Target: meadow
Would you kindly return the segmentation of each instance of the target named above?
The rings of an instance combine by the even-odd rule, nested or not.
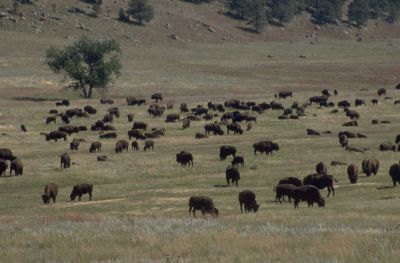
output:
[[[15,32],[6,32],[0,45],[0,148],[9,148],[24,161],[25,171],[22,177],[0,177],[0,254],[3,262],[397,262],[400,255],[399,188],[393,188],[388,172],[390,165],[399,161],[398,152],[379,152],[379,143],[394,140],[400,129],[400,115],[393,101],[380,98],[378,106],[372,106],[371,99],[377,97],[376,88],[386,88],[390,97],[400,100],[400,91],[394,90],[400,71],[400,40],[357,42],[322,39],[312,46],[307,41],[234,44],[207,44],[183,43],[149,46],[122,42],[124,68],[121,76],[105,94],[98,94],[91,100],[83,100],[76,94],[63,89],[62,77],[54,75],[43,64],[44,51],[49,45],[64,46],[71,40],[43,38],[27,35],[14,36]],[[295,101],[302,103],[325,88],[340,91],[331,101],[365,99],[368,105],[355,108],[361,115],[358,127],[341,127],[348,119],[340,109],[338,114],[330,114],[331,108],[307,107],[306,116],[298,120],[278,120],[281,111],[268,111],[258,116],[252,130],[239,135],[212,136],[208,139],[196,140],[194,134],[202,131],[206,121],[192,122],[189,129],[183,130],[180,123],[165,123],[165,118],[154,118],[148,115],[146,106],[126,106],[125,99],[128,95],[149,99],[153,92],[163,92],[165,102],[175,102],[175,109],[166,113],[178,113],[179,103],[186,102],[192,107],[212,101],[221,103],[231,98],[260,102],[276,100],[272,95],[281,90],[292,90],[294,98],[279,101],[288,107]],[[76,137],[85,139],[77,152],[70,152],[68,142],[47,142],[40,133],[55,130],[61,123],[45,125],[49,110],[55,108],[55,98],[71,99],[71,108],[82,108],[89,103],[99,111],[88,119],[73,119],[72,124],[89,126],[102,117],[111,106],[99,104],[100,97],[113,98],[122,115],[114,121],[120,139],[127,139],[127,131],[132,127],[125,116],[132,111],[135,121],[145,121],[152,127],[166,127],[166,136],[155,140],[155,151],[144,153],[142,141],[139,152],[114,153],[115,139],[103,140],[102,154],[108,155],[108,162],[96,162],[96,154],[88,154],[90,142],[98,140],[98,132],[85,132],[69,136],[69,141]],[[346,172],[347,166],[328,166],[328,172],[337,178],[335,197],[326,198],[326,208],[308,208],[304,202],[296,210],[291,203],[276,204],[273,188],[280,178],[288,176],[302,177],[314,172],[316,163],[323,161],[328,164],[333,160],[360,165],[363,159],[377,157],[381,163],[379,174],[371,177],[360,176],[358,184],[350,185]],[[239,155],[245,156],[245,168],[240,168],[241,178],[238,187],[225,187],[225,169],[231,158],[224,161],[219,160],[219,147],[224,144],[237,146]],[[202,217],[194,218],[188,216],[188,198],[193,195],[206,195],[212,197],[221,214],[218,218]],[[238,193],[246,189],[253,189],[261,206],[258,214],[240,214]],[[339,147],[337,133],[344,130],[365,133],[368,139],[350,139],[350,145],[371,150],[364,153],[348,152]],[[94,183],[93,202],[85,196],[81,202],[70,202],[69,195],[73,185],[84,182]],[[252,144],[262,140],[272,140],[280,144],[280,150],[271,156],[253,154]],[[56,182],[60,187],[56,204],[43,205],[40,196],[48,182]],[[194,166],[184,168],[175,162],[175,154],[183,150],[191,151],[194,157]],[[73,164],[70,169],[60,169],[59,156],[64,152],[70,153]],[[307,127],[321,131],[329,130],[333,134],[314,137],[305,135]],[[390,120],[390,124],[371,125],[371,119]],[[16,100],[17,97],[50,99],[45,101]],[[18,128],[23,122],[29,131],[23,134]],[[17,44],[21,52],[13,52]]]

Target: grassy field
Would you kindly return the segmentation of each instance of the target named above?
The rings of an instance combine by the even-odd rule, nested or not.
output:
[[[97,94],[94,100],[82,100],[75,94],[61,90],[60,78],[50,73],[43,64],[44,50],[51,45],[62,46],[73,40],[43,38],[15,33],[5,32],[4,41],[0,41],[0,148],[9,148],[24,161],[25,172],[22,177],[0,178],[0,253],[2,262],[315,262],[397,262],[400,255],[399,188],[393,188],[388,172],[389,166],[399,160],[398,153],[378,151],[379,143],[393,141],[400,128],[400,115],[392,100],[380,99],[378,106],[372,106],[369,99],[376,98],[377,87],[386,87],[391,98],[400,99],[394,87],[400,73],[400,41],[353,42],[322,39],[316,44],[281,42],[215,45],[194,43],[146,46],[123,42],[123,73],[106,94]],[[203,131],[205,121],[193,122],[189,130],[181,130],[181,123],[165,123],[163,118],[152,118],[146,113],[147,106],[131,107],[124,105],[126,95],[149,98],[154,91],[162,92],[166,102],[187,102],[192,106],[234,98],[258,101],[271,101],[275,92],[288,89],[294,92],[294,98],[280,101],[288,108],[295,100],[301,103],[324,88],[337,89],[340,94],[331,100],[365,98],[368,104],[357,109],[361,116],[358,128],[348,128],[340,126],[348,120],[344,113],[330,114],[330,109],[307,108],[305,117],[299,120],[278,121],[279,111],[268,111],[258,116],[252,130],[241,136],[227,135],[201,140],[194,140],[194,133]],[[70,152],[68,142],[46,142],[40,133],[56,129],[62,123],[44,125],[49,109],[56,108],[53,101],[36,102],[13,100],[22,96],[48,98],[70,98],[74,109],[89,104],[98,109],[98,113],[88,119],[74,119],[71,124],[89,126],[104,115],[109,106],[100,105],[98,98],[105,96],[114,98],[122,114],[114,123],[121,139],[127,139],[127,131],[132,127],[125,116],[133,111],[136,121],[145,121],[152,127],[166,127],[166,136],[156,140],[154,152],[144,152],[142,142],[140,151],[117,154],[113,151],[116,140],[103,140],[102,154],[108,155],[108,162],[98,163],[95,154],[88,154],[90,142],[98,140],[98,132],[85,132],[71,136],[85,139],[77,152]],[[309,208],[302,202],[298,210],[288,203],[276,204],[273,189],[279,179],[286,176],[302,177],[314,172],[316,162],[337,160],[361,165],[362,159],[376,157],[382,162],[378,175],[367,178],[362,175],[357,185],[349,185],[345,166],[329,166],[327,171],[338,179],[336,196],[327,198],[325,208]],[[231,159],[219,161],[219,146],[224,144],[234,145],[245,158],[245,167],[240,169],[242,177],[238,187],[225,187],[225,169]],[[187,205],[190,195],[211,196],[221,213],[219,218],[189,218]],[[351,139],[350,145],[371,149],[364,154],[347,152],[339,147],[337,133],[343,129],[367,134],[369,139]],[[257,214],[241,215],[237,198],[239,191],[253,189],[261,206]],[[70,202],[68,197],[73,185],[82,182],[94,183],[93,201]],[[260,140],[274,140],[280,145],[281,150],[272,156],[253,155],[252,144]],[[60,187],[57,204],[43,205],[40,197],[47,182],[56,182]],[[194,154],[194,167],[183,168],[175,162],[175,154],[183,149]],[[59,169],[59,156],[66,151],[71,155],[73,164],[70,169]],[[312,137],[306,135],[306,128],[332,131],[331,135]],[[371,125],[371,119],[390,120],[391,124]],[[28,133],[19,132],[20,123],[27,125]],[[17,44],[22,52],[13,51]]]

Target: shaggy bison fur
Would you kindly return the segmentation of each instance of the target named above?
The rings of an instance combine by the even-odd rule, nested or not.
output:
[[[0,148],[0,159],[12,161],[13,160],[16,158],[13,154],[11,150],[6,148]]]
[[[5,173],[8,168],[8,165],[6,160],[0,159],[0,176],[5,176]]]
[[[348,178],[351,184],[356,184],[358,179],[358,166],[354,164],[350,164],[347,169],[347,172]]]
[[[323,173],[326,174],[327,172],[327,167],[325,163],[321,161],[322,162],[320,162],[317,164],[315,170],[316,168],[316,173],[319,174]]]
[[[191,165],[193,166],[193,157],[191,153],[186,151],[181,151],[180,153],[176,154],[176,161],[182,165],[182,166]]]
[[[231,163],[233,167],[234,166],[238,167],[240,163],[241,167],[245,166],[244,165],[244,157],[242,156],[235,156],[232,161]]]
[[[81,201],[81,199],[82,195],[87,194],[89,195],[89,200],[92,200],[92,196],[93,186],[92,184],[79,184],[74,186],[70,195],[71,202],[72,201],[74,201],[77,195],[79,197],[79,201]]]
[[[365,176],[369,176],[372,174],[376,175],[379,169],[379,160],[375,159],[364,159],[362,162],[362,171],[367,175]]]
[[[234,158],[235,156],[237,151],[236,147],[232,146],[224,145],[220,147],[220,158],[221,160],[225,160],[227,156],[232,155]]]
[[[154,141],[152,140],[146,140],[145,143],[144,147],[144,151],[152,149],[151,150],[155,149],[154,148]]]
[[[245,190],[241,192],[240,192],[238,197],[240,206],[241,213],[243,213],[243,204],[244,206],[245,213],[252,212],[256,213],[258,210],[260,206],[256,201],[256,196],[254,192],[250,190]]]
[[[236,184],[236,186],[238,186],[238,182],[240,179],[240,173],[238,169],[236,167],[229,165],[226,169],[226,180],[229,187],[231,181],[233,183],[231,184]]]
[[[277,204],[278,200],[281,204],[282,203],[281,199],[284,199],[285,196],[288,197],[289,203],[291,202],[292,194],[293,191],[297,186],[293,184],[278,184],[274,189],[275,194],[276,192],[276,198],[275,200]]]
[[[278,183],[278,185],[285,184],[292,184],[296,186],[301,186],[303,185],[301,179],[300,179],[296,177],[285,177],[281,179]]]
[[[214,216],[218,216],[219,212],[217,208],[215,208],[213,200],[211,198],[204,196],[191,196],[189,200],[189,217],[192,211],[195,218],[196,217],[195,212],[196,210],[200,210],[203,214],[201,215],[210,214]]]
[[[391,178],[393,183],[393,187],[396,187],[396,183],[399,183],[400,186],[400,165],[397,163],[396,163],[392,165],[389,170],[389,174]]]
[[[261,154],[265,153],[269,155],[273,153],[273,151],[279,151],[279,149],[280,149],[278,144],[271,141],[262,141],[253,144],[254,152],[255,156],[257,152],[261,152]]]
[[[92,142],[90,147],[89,152],[92,153],[97,151],[98,152],[102,151],[101,150],[102,143],[100,142]]]
[[[314,203],[317,203],[319,207],[324,207],[325,205],[325,201],[321,196],[318,188],[314,186],[310,185],[305,185],[295,188],[292,192],[292,196],[294,199],[294,207],[297,208],[300,201],[305,201],[308,203],[308,207],[313,206]]]
[[[335,176],[324,174],[310,174],[303,179],[303,185],[312,185],[318,188],[318,189],[322,189],[327,188],[328,190],[328,194],[327,196],[328,198],[332,190],[332,194],[334,197],[335,192],[333,184],[333,181],[337,182],[337,180],[333,177]]]
[[[60,168],[69,168],[71,163],[71,159],[69,155],[67,154],[69,153],[65,153],[61,155],[60,162]]]
[[[15,176],[19,176],[23,175],[23,164],[21,160],[22,159],[17,158],[12,161],[11,160],[10,167],[10,175],[11,177],[13,170],[15,175]]]
[[[132,141],[131,145],[132,151],[138,151],[139,149],[138,142],[136,141]]]
[[[46,135],[46,141],[54,140],[56,143],[59,139],[63,139],[65,142],[67,139],[67,133],[60,131],[53,131],[47,134]]]
[[[128,151],[129,147],[129,145],[128,141],[124,140],[120,140],[116,142],[115,151],[116,153],[120,153],[124,150]]]
[[[54,183],[50,183],[46,185],[44,190],[44,194],[41,196],[44,204],[49,204],[51,199],[53,200],[53,204],[54,203],[56,202],[56,198],[58,193],[58,185]]]

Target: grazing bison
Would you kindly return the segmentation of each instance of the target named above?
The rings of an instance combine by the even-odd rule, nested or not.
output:
[[[133,113],[129,113],[127,116],[128,120],[128,122],[132,122],[134,118],[134,114]]]
[[[288,97],[292,97],[292,92],[288,91],[281,91],[278,93],[278,97],[281,98],[286,99]]]
[[[100,99],[100,103],[103,104],[114,104],[114,101],[111,99],[106,99],[102,98],[104,99]]]
[[[375,159],[364,159],[362,162],[362,167],[363,173],[364,173],[368,176],[370,176],[372,174],[376,175],[379,169],[379,164],[380,166],[379,160]]]
[[[211,198],[204,196],[191,196],[189,200],[189,217],[192,211],[195,218],[196,217],[195,212],[196,210],[200,210],[203,214],[201,215],[210,214],[214,216],[218,216],[219,212],[217,208],[215,208],[213,200]]]
[[[341,136],[340,134],[339,141],[340,145],[342,148],[346,148],[348,145],[348,140],[346,135],[342,134]]]
[[[254,192],[250,190],[245,190],[240,192],[238,197],[240,206],[241,213],[243,213],[243,204],[244,206],[245,213],[252,212],[256,213],[258,210],[260,206],[256,201],[256,196]]]
[[[227,134],[229,134],[229,131],[233,131],[234,134],[243,134],[243,131],[239,123],[231,123],[227,125]]]
[[[136,141],[132,141],[131,145],[132,151],[138,151],[139,149],[138,142]]]
[[[236,184],[236,186],[238,186],[238,182],[240,179],[240,173],[238,169],[236,167],[229,165],[226,169],[226,180],[229,187],[231,181],[233,183],[231,184]]]
[[[74,138],[72,142],[70,144],[70,150],[78,150],[80,143],[81,140],[76,138]]]
[[[56,198],[58,193],[58,185],[54,183],[50,183],[46,185],[44,190],[44,194],[41,196],[44,204],[49,204],[51,199],[53,200],[53,204],[54,203],[56,202]]]
[[[0,159],[0,176],[5,176],[5,173],[8,168],[8,165],[6,160]]]
[[[326,174],[327,172],[327,167],[325,163],[321,161],[322,162],[319,162],[316,166],[316,173],[319,174]]]
[[[190,152],[182,151],[180,153],[176,154],[176,161],[182,165],[182,166],[191,165],[193,166],[193,157],[191,153]]]
[[[60,160],[60,168],[65,168],[63,169],[69,168],[71,163],[71,159],[69,155],[67,154],[69,153],[65,153],[61,155]]]
[[[50,116],[46,118],[46,124],[52,123],[50,122],[56,123],[56,117],[52,116]]]
[[[396,187],[396,183],[399,183],[400,186],[400,165],[397,163],[396,163],[392,165],[389,170],[389,174],[392,179],[393,185],[393,187]]]
[[[377,91],[378,96],[386,95],[386,91],[387,93],[386,89],[382,88],[379,88]]]
[[[61,116],[61,120],[66,124],[69,124],[70,122],[68,116],[69,115],[63,114],[59,115]]]
[[[116,153],[120,153],[124,150],[128,151],[129,147],[129,143],[125,140],[120,140],[116,142],[115,151]]]
[[[358,179],[358,166],[354,164],[350,164],[347,169],[347,172],[348,178],[351,184],[356,184]]]
[[[279,149],[280,149],[278,144],[271,141],[262,141],[253,144],[254,152],[255,156],[257,152],[260,152],[261,154],[265,153],[269,155],[273,153],[273,151],[279,151]]]
[[[200,133],[196,133],[195,136],[196,139],[201,139],[208,138],[208,135],[206,134]]]
[[[146,131],[147,129],[147,125],[148,127],[147,123],[141,122],[134,122],[133,125],[132,129],[134,130],[135,129],[141,129]]]
[[[349,121],[351,122],[347,122],[342,125],[342,126],[347,127],[349,127],[358,126],[358,122],[356,121]]]
[[[113,122],[113,115],[109,113],[107,114],[105,114],[102,120],[102,122],[106,123],[109,122]]]
[[[168,114],[166,118],[165,122],[174,122],[179,121],[180,117],[180,115],[178,114]]]
[[[365,100],[361,99],[355,99],[355,104],[356,108],[357,106],[366,105]]]
[[[213,124],[207,124],[204,126],[205,132],[207,135],[211,132],[215,135],[223,135],[224,133],[224,132],[220,126],[220,125],[216,123],[211,123]]]
[[[7,160],[11,161],[15,159],[17,157],[15,157],[10,149],[2,148],[0,148],[0,159]]]
[[[89,152],[92,153],[97,151],[98,152],[102,151],[101,150],[102,143],[100,142],[92,142],[90,147]]]
[[[114,117],[118,118],[120,117],[120,113],[118,108],[116,107],[112,107],[114,108],[111,108],[107,110],[111,116],[116,116]]]
[[[373,105],[377,105],[378,103],[378,99],[372,99],[371,101]]]
[[[11,177],[13,170],[15,175],[15,176],[19,176],[23,175],[23,164],[21,160],[22,159],[17,158],[13,160],[12,160],[10,164],[10,175]]]
[[[385,142],[381,144],[380,145],[379,150],[382,151],[394,151],[395,153],[396,149],[396,145],[395,145],[390,142]]]
[[[338,107],[347,108],[351,106],[350,102],[346,100],[343,100],[338,102]]]
[[[294,199],[294,207],[297,208],[300,201],[305,201],[308,203],[308,207],[313,206],[314,203],[317,203],[319,207],[324,207],[325,205],[325,201],[321,196],[318,188],[312,185],[306,185],[295,188],[294,191],[293,189],[292,195]]]
[[[295,177],[285,177],[281,179],[280,179],[278,183],[278,185],[285,184],[291,184],[297,186],[301,186],[303,185],[301,180],[299,178]]]
[[[66,134],[70,135],[74,133],[79,133],[79,127],[68,125],[67,126],[63,126],[58,128],[58,131],[68,133]]]
[[[183,121],[182,126],[183,129],[186,129],[190,127],[190,125],[191,121],[187,118],[186,117]]]
[[[163,101],[163,97],[161,93],[156,93],[152,95],[151,94],[151,99],[155,100],[157,103],[160,99],[160,101]]]
[[[133,129],[135,130],[129,130],[128,132],[128,136],[130,140],[133,136],[136,140],[144,140],[145,138],[143,131],[144,130],[137,129]]]
[[[220,158],[221,160],[225,160],[227,156],[232,155],[234,158],[235,156],[237,151],[236,147],[232,146],[224,145],[220,147]]]
[[[284,201],[285,196],[288,197],[289,204],[291,202],[292,194],[293,191],[297,186],[293,184],[279,184],[274,188],[274,192],[276,193],[276,204],[279,200],[280,203],[282,203],[282,198]]]
[[[89,105],[87,105],[84,107],[84,111],[90,114],[96,114],[97,112],[97,110],[93,107]]]
[[[360,116],[358,112],[357,111],[346,108],[345,107],[346,116],[353,120],[354,119],[359,119]]]
[[[117,134],[114,132],[112,132],[110,133],[101,134],[99,137],[99,138],[104,139],[113,139],[117,138]]]
[[[70,195],[71,202],[72,201],[74,201],[77,195],[79,197],[79,201],[81,201],[81,199],[82,195],[87,194],[89,195],[89,199],[91,202],[92,198],[93,184],[79,184],[74,186]]]
[[[148,148],[150,151],[150,148],[153,152],[154,146],[154,141],[152,140],[146,140],[145,143],[144,147],[144,151],[146,151]]]
[[[242,156],[235,156],[232,161],[232,163],[231,161],[232,166],[238,167],[240,163],[241,167],[245,166],[244,165],[244,157]]]
[[[53,131],[47,134],[46,135],[46,141],[54,140],[56,143],[58,140],[59,139],[63,139],[65,142],[67,139],[67,133],[60,131]]]
[[[26,126],[23,124],[21,124],[20,128],[22,132],[27,132]]]
[[[328,198],[332,190],[332,194],[334,197],[335,192],[333,184],[333,181],[337,182],[337,181],[334,176],[325,174],[310,174],[303,179],[303,185],[312,185],[318,188],[318,189],[322,189],[327,188],[328,190],[328,194],[327,196]]]

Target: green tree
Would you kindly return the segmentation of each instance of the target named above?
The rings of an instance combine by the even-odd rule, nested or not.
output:
[[[267,18],[266,13],[266,5],[264,0],[248,0],[248,4],[245,8],[244,12],[245,16],[249,18],[249,20],[248,24],[252,25],[253,28],[255,32],[260,33],[263,29],[266,23]]]
[[[354,22],[359,27],[363,25],[365,25],[368,20],[369,16],[369,5],[367,1],[363,0],[353,0],[349,6],[348,13],[348,17],[349,21]]]
[[[148,0],[131,0],[129,3],[128,11],[127,9],[126,13],[131,16],[135,19],[142,25],[143,21],[148,22],[150,22],[154,17],[154,11],[152,6],[148,4]]]
[[[344,0],[311,0],[309,3],[312,10],[312,15],[316,22],[320,24],[333,23],[338,19],[341,17],[344,3]]]
[[[388,22],[393,23],[397,21],[400,15],[400,0],[387,0],[388,3],[387,4],[388,13],[387,20]]]
[[[119,43],[114,40],[109,40],[101,41],[91,40],[87,37],[83,37],[74,43],[74,44],[63,49],[59,49],[51,46],[46,52],[46,60],[45,62],[54,73],[63,73],[69,76],[69,77],[73,82],[71,86],[75,90],[80,91],[85,98],[92,98],[93,89],[105,89],[110,82],[112,81],[114,76],[119,77],[121,67],[119,56],[121,54]]]
[[[295,0],[270,0],[268,4],[270,16],[273,18],[278,19],[281,23],[290,21],[297,12],[297,1]]]

